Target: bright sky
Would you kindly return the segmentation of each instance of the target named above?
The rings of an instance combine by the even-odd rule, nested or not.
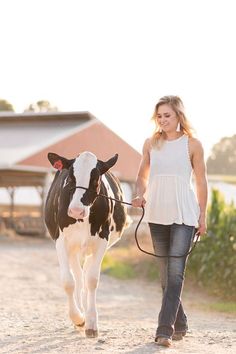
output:
[[[219,141],[221,137],[236,134],[235,104],[236,96],[236,65],[235,38],[236,28],[234,0],[79,0],[0,0],[0,22],[1,44],[0,66],[1,70],[0,85],[0,98],[10,101],[18,112],[22,112],[26,106],[41,99],[49,100],[63,111],[80,110],[88,110],[123,138],[140,151],[145,138],[150,135],[152,128],[150,120],[155,104],[162,95],[175,94],[180,96],[185,104],[188,116],[205,148],[207,157],[213,144]]]

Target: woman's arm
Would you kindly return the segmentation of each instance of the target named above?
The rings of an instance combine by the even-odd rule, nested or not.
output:
[[[150,163],[150,157],[149,153],[150,149],[150,139],[147,139],[144,144],[143,149],[143,153],[138,173],[136,181],[136,185],[135,190],[136,195],[134,199],[132,201],[132,206],[136,207],[140,207],[145,205],[146,201],[144,197],[143,197],[146,190],[148,177],[149,173]]]
[[[205,233],[207,228],[206,223],[206,213],[208,193],[208,190],[206,174],[206,168],[204,158],[204,151],[201,143],[196,139],[192,138],[190,141],[190,154],[193,168],[195,177],[197,197],[200,209],[199,226],[198,231],[201,235]]]

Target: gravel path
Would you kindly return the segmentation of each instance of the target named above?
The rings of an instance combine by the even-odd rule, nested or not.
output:
[[[99,337],[94,339],[85,338],[83,330],[74,329],[67,315],[66,297],[59,281],[59,269],[53,242],[49,240],[36,240],[28,238],[19,238],[9,239],[0,237],[0,309],[1,313],[0,330],[0,354],[15,353],[19,354],[30,353],[56,354],[61,353],[75,354],[80,353],[165,353],[220,353],[236,353],[236,319],[232,316],[219,313],[200,310],[196,305],[200,296],[202,304],[210,299],[204,299],[203,295],[187,289],[183,298],[189,319],[190,331],[183,341],[174,343],[170,349],[158,347],[153,341],[156,325],[156,321],[161,298],[159,285],[139,280],[133,280],[121,281],[102,274],[99,287],[97,299],[99,315]]]

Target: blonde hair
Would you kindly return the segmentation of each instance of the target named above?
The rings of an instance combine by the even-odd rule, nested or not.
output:
[[[158,108],[162,105],[166,104],[169,105],[176,114],[177,118],[179,119],[180,127],[180,131],[184,133],[186,135],[190,137],[194,136],[193,135],[193,129],[190,124],[185,114],[185,111],[184,106],[182,100],[177,96],[170,95],[166,96],[163,96],[158,102],[155,107],[154,113],[153,114],[152,119],[155,123],[155,129],[153,134],[151,138],[151,142],[153,147],[160,148],[162,145],[164,141],[164,137],[157,119],[157,114]]]

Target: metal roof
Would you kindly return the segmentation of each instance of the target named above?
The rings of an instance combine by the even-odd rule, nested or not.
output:
[[[65,112],[30,112],[16,113],[8,111],[9,112],[0,111],[0,124],[5,121],[9,122],[10,121],[37,121],[42,120],[47,121],[52,120],[59,120],[57,119],[64,120],[62,119],[69,120],[77,120],[77,121],[82,119],[87,120],[96,119],[91,113],[87,111]]]
[[[4,168],[5,167],[0,168],[0,188],[5,187],[17,187],[28,186],[26,187],[32,186],[36,187],[41,186],[45,186],[45,181],[47,177],[50,170],[49,168],[25,166],[14,166],[16,167]]]
[[[36,113],[32,115],[32,113],[16,114],[8,113],[0,115],[0,166],[11,166],[24,159],[45,148],[45,147],[65,138],[70,135],[79,131],[96,120],[89,112],[70,112],[66,113],[58,112],[56,113]]]

